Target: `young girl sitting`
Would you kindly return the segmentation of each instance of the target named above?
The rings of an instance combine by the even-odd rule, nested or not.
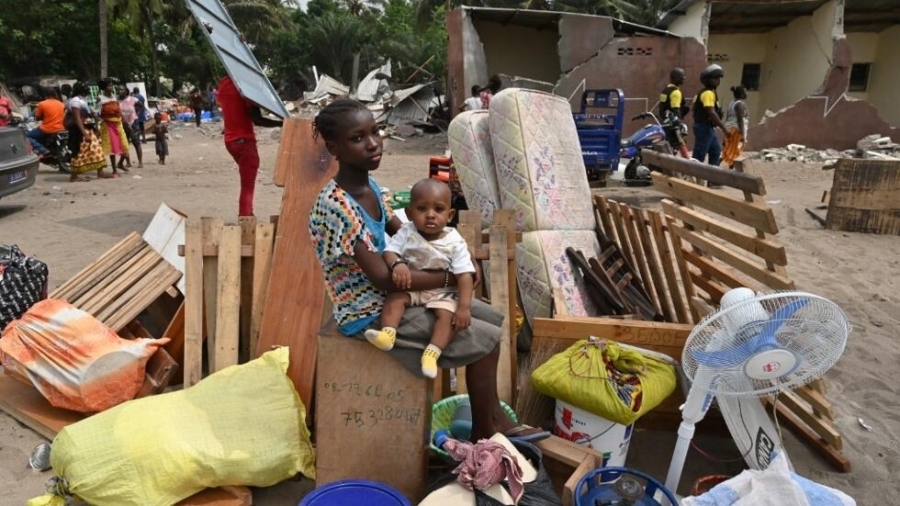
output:
[[[379,324],[388,291],[417,291],[441,289],[456,285],[458,280],[444,271],[426,271],[409,268],[409,284],[401,287],[392,282],[392,274],[381,256],[386,246],[386,235],[397,233],[402,224],[384,200],[381,190],[369,174],[378,169],[382,158],[383,141],[372,113],[362,104],[354,100],[343,99],[329,104],[316,117],[314,127],[316,134],[324,139],[327,149],[339,162],[339,172],[321,191],[310,213],[309,228],[315,252],[323,270],[327,292],[332,300],[339,330],[346,336],[365,340],[365,331],[371,329],[381,330]],[[549,437],[548,431],[515,424],[501,408],[497,392],[497,367],[503,314],[476,299],[472,301],[470,326],[456,333],[441,355],[437,365],[444,367],[464,367],[472,409],[473,427],[470,440],[477,441],[502,431],[506,436],[532,441]],[[431,339],[436,317],[434,313],[421,306],[407,308],[396,328],[395,345],[388,353],[407,369],[417,375],[421,375],[421,356]]]
[[[434,311],[436,318],[430,342],[421,358],[422,375],[435,379],[438,370],[437,361],[457,330],[466,329],[470,323],[475,269],[465,241],[456,230],[446,226],[456,212],[451,207],[452,192],[447,184],[431,179],[423,179],[413,186],[407,215],[412,221],[402,225],[397,233],[388,241],[383,257],[391,272],[394,284],[404,290],[408,289],[411,283],[410,269],[443,271],[449,279],[451,272],[457,279],[457,288],[447,286],[439,289],[409,292],[391,290],[386,298],[380,320],[381,330],[368,329],[365,334],[367,339],[378,348],[387,351],[393,348],[396,337],[396,329],[406,308],[412,305],[425,307]]]

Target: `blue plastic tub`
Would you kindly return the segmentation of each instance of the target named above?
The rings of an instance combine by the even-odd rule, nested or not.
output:
[[[627,497],[633,506],[678,506],[678,502],[674,494],[652,477],[639,471],[620,467],[607,467],[594,470],[586,474],[578,483],[575,489],[575,506],[592,506],[596,504],[618,504],[619,500],[625,498],[624,493],[636,493],[631,497]]]
[[[378,506],[413,506],[402,494],[390,487],[378,482],[363,480],[344,480],[331,483],[315,490],[304,497],[298,506],[346,506],[355,505]]]

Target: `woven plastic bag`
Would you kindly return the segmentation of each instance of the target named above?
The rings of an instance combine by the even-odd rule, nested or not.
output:
[[[146,363],[159,347],[169,343],[169,338],[124,340],[107,326],[89,314],[62,300],[46,299],[32,306],[21,318],[10,323],[0,337],[0,360],[6,371],[32,383],[53,406],[86,413],[100,412],[134,398],[144,382]]]
[[[641,353],[632,347],[621,346],[614,342],[592,338],[579,341],[564,351],[555,355],[532,373],[532,382],[536,390],[551,397],[555,398],[622,425],[629,425],[664,401],[674,391],[677,381],[674,367],[663,361]]]
[[[49,505],[62,494],[70,494],[94,506],[170,506],[206,488],[228,485],[270,486],[300,473],[314,479],[314,454],[305,420],[305,408],[286,373],[289,357],[288,348],[278,348],[248,363],[223,369],[188,389],[134,400],[64,428],[54,440],[51,455],[52,470],[61,478],[53,492],[32,500],[29,505]]]

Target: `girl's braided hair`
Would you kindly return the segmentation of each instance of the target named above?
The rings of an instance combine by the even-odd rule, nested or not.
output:
[[[341,122],[345,115],[365,110],[368,111],[365,105],[356,100],[348,98],[339,98],[322,109],[313,121],[313,137],[317,139],[320,135],[325,141],[333,141],[337,137]]]

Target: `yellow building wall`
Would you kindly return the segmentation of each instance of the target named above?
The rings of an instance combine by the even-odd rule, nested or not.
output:
[[[751,34],[713,34],[709,35],[708,54],[712,56],[713,61],[723,67],[725,74],[718,91],[723,108],[734,98],[729,88],[740,84],[744,63],[757,63],[761,64],[762,73],[760,85],[760,91],[748,91],[747,106],[750,113],[750,123],[755,124],[762,118],[763,110],[761,105],[762,97],[769,86],[766,80],[766,34],[749,33]],[[699,76],[688,76],[689,80],[699,80]]]
[[[703,39],[705,19],[704,18],[707,7],[707,2],[696,2],[688,8],[685,14],[673,20],[667,29],[669,31],[683,37],[692,37],[702,42],[706,42]]]
[[[766,55],[763,73],[764,90],[761,94],[761,107],[775,112],[815,92],[821,87],[830,68],[833,46],[831,37],[835,21],[835,2],[828,2],[814,12],[812,16],[805,16],[796,19],[786,26],[775,29],[765,34],[766,46]]]
[[[879,33],[863,33],[855,32],[846,34],[846,37],[851,46],[853,63],[875,63],[879,42]],[[849,97],[865,100],[869,99],[868,92],[848,92]],[[870,87],[872,82],[872,74],[870,73]],[[874,65],[870,71],[874,71]]]
[[[877,108],[882,118],[893,126],[900,126],[900,101],[898,97],[900,93],[900,44],[900,24],[879,33],[877,48],[869,79],[868,98],[869,102]],[[854,53],[854,62],[857,57]]]

